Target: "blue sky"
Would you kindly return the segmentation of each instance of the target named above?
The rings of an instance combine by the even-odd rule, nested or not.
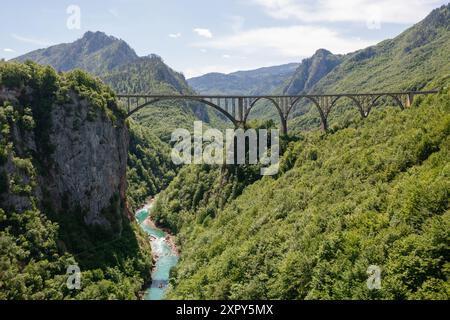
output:
[[[376,43],[387,38],[392,38],[423,18],[433,9],[448,2],[440,0],[264,0],[109,0],[73,0],[69,1],[59,0],[14,0],[1,3],[0,15],[2,26],[0,36],[0,58],[9,59],[33,50],[64,42],[71,42],[79,38],[87,31],[102,31],[126,41],[142,56],[152,53],[158,54],[174,69],[182,72],[188,77],[211,72],[229,72],[298,61],[313,54],[318,48],[325,48],[335,53],[347,53]],[[66,13],[71,4],[80,9],[80,28],[68,28],[67,22],[74,12]]]

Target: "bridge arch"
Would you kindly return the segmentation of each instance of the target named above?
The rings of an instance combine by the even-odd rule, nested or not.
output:
[[[256,104],[258,102],[262,100],[267,100],[271,102],[274,105],[278,112],[280,116],[284,114],[283,113],[279,105],[275,100],[274,98],[268,97],[259,97],[254,100],[251,103],[249,107],[246,111],[245,113],[244,120],[246,122],[250,113],[250,112]]]
[[[131,116],[135,113],[147,106],[154,104],[161,101],[173,100],[177,100],[181,99],[186,100],[199,102],[209,106],[220,112],[224,115],[237,127],[239,124],[238,122],[230,113],[223,109],[219,106],[213,103],[202,98],[186,97],[175,98],[173,97],[159,97],[145,102],[129,112],[126,117],[127,118]]]
[[[329,109],[323,108],[325,109],[322,108],[319,102],[316,97],[312,96],[304,95],[305,96],[300,96],[294,99],[291,103],[286,113],[286,122],[290,113],[301,99],[306,99],[313,103],[313,104],[319,112],[321,124],[321,127],[325,132],[328,128],[328,124],[327,122],[328,114],[331,110],[332,105],[334,104],[331,104]]]
[[[372,102],[367,113],[368,114],[375,105],[377,101],[381,99],[383,97],[389,97],[393,99],[396,103],[398,107],[402,110],[404,110],[404,107],[403,102],[402,102],[400,97],[394,94],[386,93],[382,93],[384,94],[380,94],[375,97]]]
[[[369,111],[365,110],[364,109],[362,102],[360,101],[355,97],[351,95],[339,95],[333,102],[333,108],[337,101],[338,101],[344,98],[348,98],[349,99],[354,103],[358,110],[362,118],[368,117],[367,116]]]
[[[183,95],[179,94],[175,95],[143,94],[117,94],[118,99],[125,99],[128,112],[127,117],[131,116],[146,106],[165,100],[190,100],[210,106],[230,120],[236,127],[244,127],[251,111],[258,101],[267,100],[271,102],[276,108],[280,117],[283,134],[287,134],[287,120],[291,112],[301,99],[306,99],[313,103],[319,113],[322,129],[326,131],[328,128],[328,117],[339,99],[347,98],[353,101],[359,110],[362,117],[367,117],[371,110],[380,99],[387,97],[394,100],[395,104],[402,110],[406,107],[410,106],[415,95],[425,95],[437,93],[437,89],[430,91],[387,92],[381,93],[355,93],[333,94],[283,95],[266,96],[237,95]],[[231,110],[229,107],[231,101]],[[225,108],[222,103],[224,101]],[[138,104],[143,101],[144,103]]]
[[[273,106],[277,109],[280,119],[281,129],[283,133],[283,134],[287,134],[287,120],[284,115],[282,110],[281,109],[279,104],[274,98],[270,97],[266,97],[262,96],[255,99],[251,102],[244,115],[244,123],[246,123],[250,114],[251,110],[252,110],[258,101],[265,100],[270,101]]]

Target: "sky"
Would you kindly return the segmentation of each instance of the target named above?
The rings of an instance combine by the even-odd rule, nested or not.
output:
[[[12,1],[0,0],[0,16],[2,23],[0,38],[0,58],[10,59],[30,51],[65,42],[72,42],[81,37],[87,31],[101,31],[124,40],[141,56],[155,53],[162,57],[166,63],[174,69],[183,72],[187,78],[211,72],[221,72],[225,73],[293,62],[298,62],[314,53],[318,48],[325,48],[336,54],[348,53],[377,43],[387,38],[392,38],[422,19],[432,10],[448,2],[440,0],[227,0],[43,0],[16,0]]]

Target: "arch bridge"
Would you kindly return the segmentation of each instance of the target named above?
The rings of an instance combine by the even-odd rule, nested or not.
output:
[[[281,128],[282,134],[287,134],[287,120],[296,105],[303,100],[309,100],[317,109],[320,115],[321,127],[324,131],[328,131],[328,116],[339,100],[346,98],[353,102],[362,118],[367,117],[374,106],[381,98],[386,97],[392,98],[397,106],[402,110],[411,106],[414,100],[415,96],[434,94],[439,91],[435,90],[431,91],[384,92],[380,93],[360,93],[326,94],[290,95],[263,95],[259,96],[251,95],[187,95],[167,94],[163,95],[153,94],[117,94],[118,100],[124,102],[127,109],[127,117],[131,116],[135,113],[143,108],[161,101],[176,100],[184,100],[200,102],[213,108],[222,114],[232,122],[235,126],[244,128],[248,119],[250,112],[257,102],[265,100],[270,102],[276,109],[280,118]]]

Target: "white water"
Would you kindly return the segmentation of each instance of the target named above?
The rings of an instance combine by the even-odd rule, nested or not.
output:
[[[159,300],[163,299],[168,284],[170,269],[176,265],[178,261],[178,257],[176,253],[170,245],[165,239],[168,235],[163,230],[149,226],[145,222],[153,207],[153,203],[142,209],[136,212],[136,219],[144,231],[150,236],[152,251],[153,255],[156,256],[156,263],[152,272],[152,284],[145,292],[143,299],[146,300]]]

